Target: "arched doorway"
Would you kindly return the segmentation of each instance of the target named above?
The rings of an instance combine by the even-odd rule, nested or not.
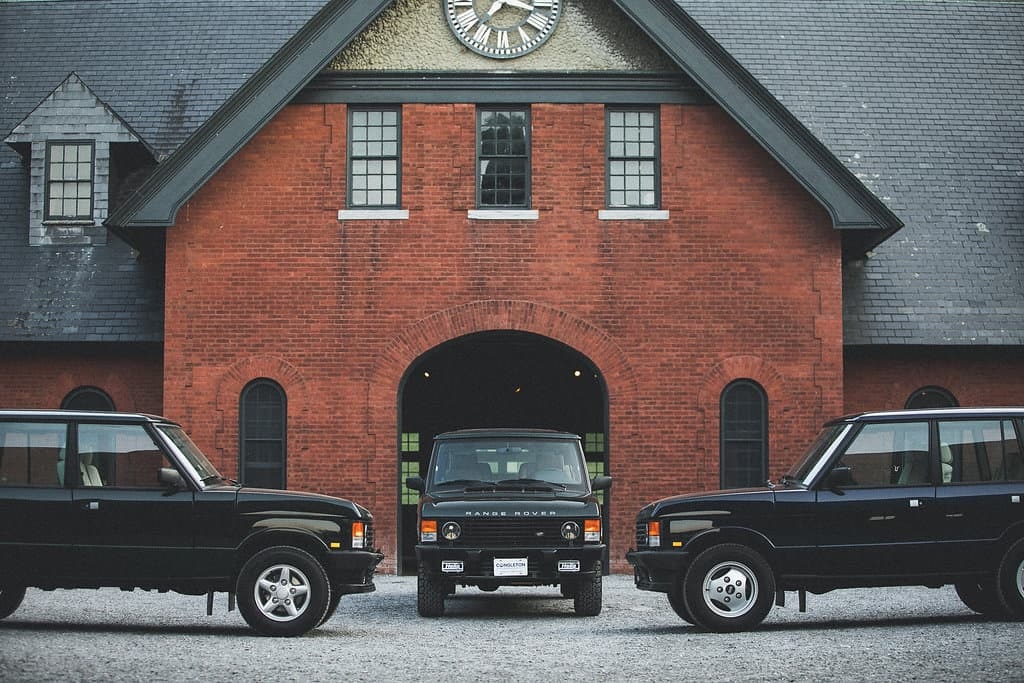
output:
[[[403,573],[415,573],[416,492],[405,489],[405,477],[424,474],[435,434],[457,429],[479,427],[539,427],[581,434],[592,477],[607,472],[607,392],[602,374],[586,356],[568,346],[545,336],[517,331],[490,331],[463,336],[434,347],[411,364],[403,379],[400,398],[401,506],[399,521],[399,570]]]

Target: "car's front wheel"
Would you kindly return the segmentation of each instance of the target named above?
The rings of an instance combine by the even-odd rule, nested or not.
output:
[[[447,587],[442,580],[426,571],[421,564],[418,571],[417,586],[417,610],[419,615],[423,617],[441,617],[444,613],[444,603],[445,597],[448,593]]]
[[[26,592],[26,588],[22,586],[4,586],[0,588],[0,619],[5,618],[17,610],[24,598]]]
[[[238,578],[236,590],[239,610],[248,624],[261,634],[272,636],[295,636],[309,631],[321,623],[331,603],[331,592],[327,575],[321,564],[310,554],[300,549],[287,546],[276,546],[257,552],[243,566]]]
[[[697,625],[715,632],[731,632],[744,630],[757,625],[765,618],[771,608],[775,590],[775,580],[771,567],[759,553],[746,546],[738,544],[724,544],[709,548],[696,557],[683,579],[683,596],[685,604]]]
[[[575,613],[580,616],[598,616],[602,609],[602,576],[600,563],[598,563],[593,577],[580,580],[573,598]]]
[[[1003,557],[997,573],[996,588],[999,598],[1007,612],[1013,619],[1024,619],[1024,538],[1012,545]]]
[[[683,620],[690,624],[695,624],[694,618],[686,604],[681,588],[676,588],[667,592],[668,601],[674,612]]]

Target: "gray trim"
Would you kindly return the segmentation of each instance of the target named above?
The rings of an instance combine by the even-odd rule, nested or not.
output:
[[[712,101],[684,74],[579,73],[575,72],[547,73],[423,73],[419,72],[357,73],[336,72],[318,74],[295,99],[296,103],[399,104],[412,103],[452,103],[520,104],[527,100],[531,103],[590,103],[636,105],[676,104],[708,104]]]
[[[326,67],[335,54],[361,32],[390,4],[392,0],[331,0],[238,90],[150,176],[146,183],[107,220],[108,225],[120,227],[166,227],[172,225],[181,206],[317,74]]]
[[[714,99],[727,113],[771,154],[827,210],[836,229],[858,228],[881,229],[876,241],[883,240],[904,224],[876,197],[811,133],[687,13],[671,0],[612,0],[616,5],[646,31],[650,38]]]

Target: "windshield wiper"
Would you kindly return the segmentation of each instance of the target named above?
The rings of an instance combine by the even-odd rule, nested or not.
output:
[[[567,485],[560,483],[550,482],[545,480],[529,478],[513,479],[503,480],[495,483],[500,487],[513,489],[528,488],[535,488],[543,490],[553,490],[553,487],[560,487],[560,490],[567,490]]]

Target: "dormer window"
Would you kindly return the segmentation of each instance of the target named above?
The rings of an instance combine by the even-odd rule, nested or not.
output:
[[[65,141],[47,143],[46,167],[47,175],[46,182],[45,221],[93,221],[94,142],[90,141]]]

